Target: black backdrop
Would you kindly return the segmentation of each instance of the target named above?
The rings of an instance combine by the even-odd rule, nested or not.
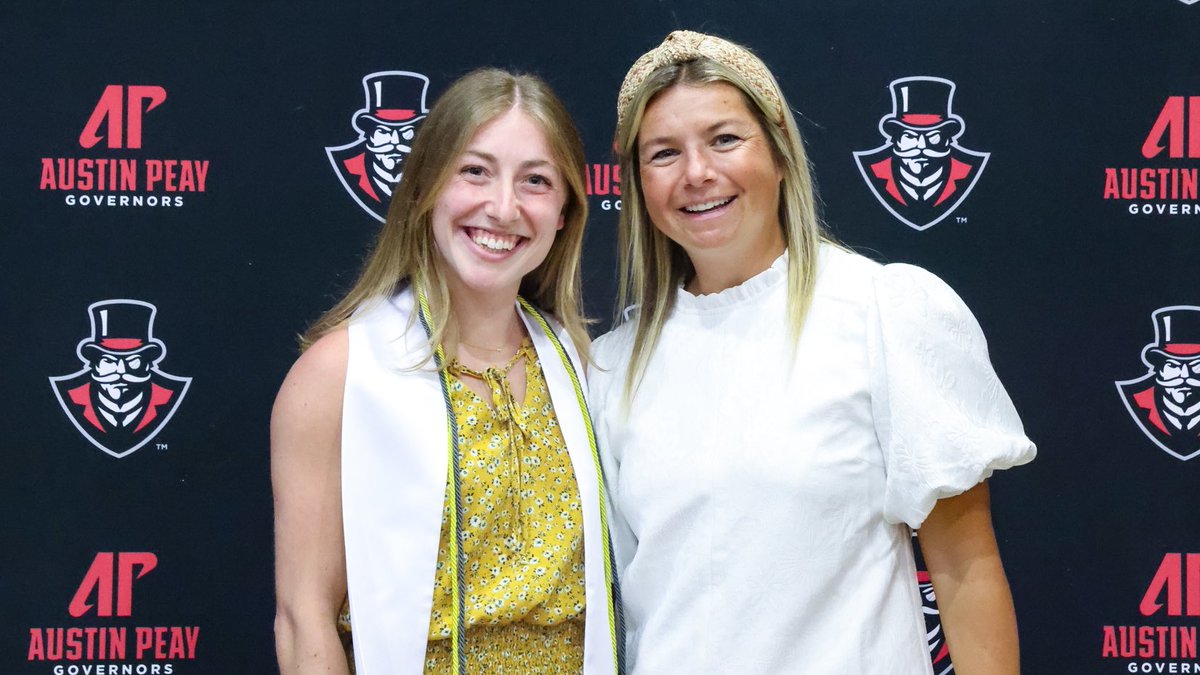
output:
[[[676,27],[710,31],[753,46],[777,74],[806,134],[827,223],[838,239],[879,260],[918,263],[946,279],[973,308],[988,336],[993,360],[1041,453],[1036,462],[993,479],[994,518],[1018,609],[1025,673],[1200,672],[1194,639],[1200,611],[1200,521],[1194,436],[1169,453],[1125,404],[1115,383],[1145,376],[1142,348],[1157,341],[1153,312],[1173,306],[1183,327],[1200,304],[1195,262],[1200,243],[1200,198],[1106,193],[1106,170],[1167,170],[1168,179],[1200,169],[1200,111],[1172,119],[1160,146],[1180,132],[1183,151],[1142,152],[1170,97],[1200,97],[1200,7],[1183,0],[995,1],[720,3],[592,3],[560,8],[543,3],[344,3],[333,5],[213,2],[168,8],[120,3],[42,4],[0,9],[3,160],[0,164],[0,353],[6,355],[0,423],[4,464],[0,596],[0,673],[97,673],[96,665],[132,666],[110,672],[273,673],[271,509],[267,424],[273,395],[296,353],[295,336],[346,288],[379,224],[347,194],[324,150],[356,140],[350,117],[364,105],[362,77],[389,69],[421,73],[430,79],[428,104],[458,75],[485,64],[538,72],[555,86],[581,125],[594,178],[610,170],[614,94],[631,60]],[[880,147],[879,120],[892,111],[889,82],[911,76],[938,76],[957,84],[952,111],[966,123],[960,147],[991,155],[966,197],[941,222],[920,231],[900,221],[872,194],[851,153]],[[176,388],[135,449],[92,441],[65,393],[61,403],[51,380],[85,369],[75,347],[95,337],[88,306],[107,300],[138,300],[156,308],[151,338],[166,348],[156,370],[192,382]],[[584,270],[588,308],[604,328],[613,313],[616,211],[601,179],[592,200]],[[143,113],[140,132],[127,114],[121,144],[85,147],[80,136],[110,86],[118,97],[162,91],[166,100]],[[58,160],[125,160],[140,172],[132,190],[83,189],[58,172]],[[152,160],[181,160],[194,179],[191,192],[144,185]]]

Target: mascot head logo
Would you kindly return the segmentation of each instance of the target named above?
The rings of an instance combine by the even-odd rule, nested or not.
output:
[[[363,77],[365,105],[350,118],[359,138],[347,145],[325,148],[333,169],[346,190],[367,213],[382,222],[385,218],[393,187],[400,179],[419,124],[427,115],[426,98],[429,81],[424,75],[403,71],[382,71]]]
[[[166,355],[166,345],[152,336],[156,306],[137,300],[106,300],[90,305],[91,334],[78,344],[76,353],[83,365],[82,369],[70,375],[49,378],[60,405],[82,435],[96,447],[117,458],[124,457],[142,447],[158,434],[172,416],[190,385],[191,378],[168,375],[156,366]]]
[[[892,112],[880,119],[879,130],[887,142],[872,150],[854,153],[860,172],[877,199],[893,216],[914,229],[925,230],[949,216],[966,198],[985,167],[989,154],[966,150],[956,142],[966,129],[962,118],[951,112],[955,83],[942,78],[921,76],[897,79],[891,83]]]
[[[1149,371],[1138,379],[1115,382],[1127,410],[1145,435],[1167,453],[1181,460],[1188,460],[1200,454],[1200,307],[1181,305],[1161,308],[1152,313],[1156,340],[1143,348],[1140,358]]]

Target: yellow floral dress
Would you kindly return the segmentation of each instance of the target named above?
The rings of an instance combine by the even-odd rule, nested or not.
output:
[[[550,398],[542,369],[528,337],[506,367],[473,372],[454,361],[450,362],[450,397],[458,427],[463,515],[460,534],[466,561],[464,594],[467,672],[529,674],[580,673],[582,669],[585,594],[582,509],[575,476]],[[424,673],[452,673],[450,634],[453,615],[449,551],[450,490],[448,486],[442,521]],[[509,388],[505,372],[523,361],[527,383],[525,401],[519,405]],[[486,382],[492,398],[486,402],[462,381],[465,376]],[[349,637],[351,620],[345,607],[338,627]]]

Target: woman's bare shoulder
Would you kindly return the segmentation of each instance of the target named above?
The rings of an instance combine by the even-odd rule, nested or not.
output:
[[[272,414],[272,437],[289,433],[328,433],[340,424],[342,401],[345,384],[349,341],[347,328],[343,327],[324,335],[301,354],[288,373],[276,398]]]

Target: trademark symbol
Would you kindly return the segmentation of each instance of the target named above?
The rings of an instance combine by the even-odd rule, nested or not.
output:
[[[956,223],[959,224],[964,224],[968,223],[968,218],[963,216],[956,216]]]
[[[169,444],[165,443],[156,443],[156,449],[159,450],[163,451],[168,450],[169,446]]]

